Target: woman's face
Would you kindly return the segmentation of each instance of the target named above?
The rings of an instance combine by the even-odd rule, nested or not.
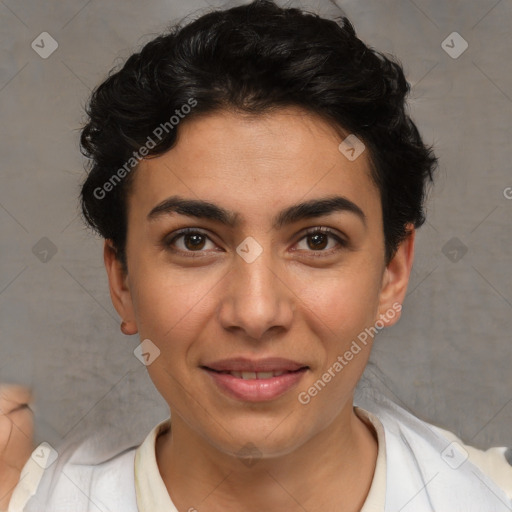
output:
[[[149,339],[160,352],[150,349],[148,372],[175,416],[209,443],[227,453],[236,453],[250,442],[265,456],[288,453],[309,440],[352,406],[352,392],[368,360],[374,330],[366,331],[366,345],[361,342],[366,328],[393,324],[399,317],[397,305],[403,298],[412,261],[412,235],[386,268],[380,194],[371,179],[367,151],[352,161],[338,148],[343,139],[324,120],[298,109],[287,108],[267,115],[250,117],[235,113],[221,112],[182,122],[176,147],[159,157],[144,161],[137,169],[128,203],[127,276],[123,276],[116,260],[106,256],[114,305],[133,332],[139,331],[141,341]],[[178,210],[165,200],[178,197],[184,201],[207,202],[210,208],[184,204]],[[217,374],[212,367],[222,370],[259,370],[264,375]],[[315,202],[335,198],[333,202],[310,207]],[[279,377],[268,372],[287,371]],[[281,358],[289,362],[263,360]],[[178,233],[187,227],[189,234]]]

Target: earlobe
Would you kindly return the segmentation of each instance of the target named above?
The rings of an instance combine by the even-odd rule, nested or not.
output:
[[[387,327],[396,323],[400,317],[402,306],[406,293],[414,258],[414,251],[416,230],[412,224],[408,224],[406,227],[408,234],[397,249],[393,257],[384,270],[380,296],[377,320],[383,321]]]
[[[108,277],[111,300],[116,310],[122,319],[121,330],[124,334],[131,335],[136,334],[138,331],[135,319],[134,310],[129,283],[128,276],[125,272],[121,263],[117,257],[116,250],[112,240],[106,239],[104,245],[104,261]]]
[[[128,335],[132,335],[137,334],[138,330],[136,326],[134,322],[130,323],[123,321],[120,325],[120,329],[123,334]]]

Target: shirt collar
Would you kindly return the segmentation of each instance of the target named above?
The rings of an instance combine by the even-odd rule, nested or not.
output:
[[[155,426],[147,436],[143,443],[137,448],[135,456],[135,484],[137,503],[140,512],[151,512],[163,510],[170,512],[178,512],[170,497],[159,471],[155,451],[157,437],[171,429],[171,418],[168,418]],[[355,405],[354,411],[366,424],[376,432],[378,443],[378,452],[375,470],[370,490],[361,512],[383,512],[385,505],[386,483],[386,452],[384,427],[378,418],[373,414]]]

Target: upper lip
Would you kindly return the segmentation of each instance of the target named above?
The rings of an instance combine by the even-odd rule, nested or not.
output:
[[[234,358],[219,360],[202,366],[208,369],[212,369],[218,371],[256,372],[285,371],[295,371],[308,366],[298,362],[283,358],[269,358],[254,360],[242,357]]]

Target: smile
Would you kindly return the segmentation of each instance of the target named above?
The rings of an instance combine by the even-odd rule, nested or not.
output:
[[[238,371],[221,371],[217,373],[233,375],[232,376],[246,380],[257,379],[259,380],[264,379],[269,379],[273,377],[277,377],[286,373],[293,373],[289,371],[284,370],[282,371],[258,372],[252,372],[246,371],[242,372]]]
[[[309,368],[305,367],[293,371],[281,370],[261,372],[239,371],[219,371],[204,367],[203,368],[213,381],[217,389],[227,396],[238,400],[254,402],[274,400],[278,398],[298,385],[298,384]]]

